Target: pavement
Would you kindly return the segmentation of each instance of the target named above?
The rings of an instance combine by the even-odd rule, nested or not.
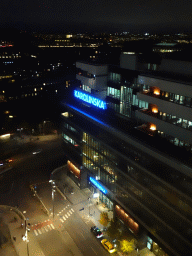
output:
[[[39,256],[45,256],[42,252],[32,235],[31,236],[29,231],[28,234],[28,241],[30,242],[24,241],[23,242],[23,238],[25,235],[25,217],[17,208],[4,205],[0,205],[0,239],[1,243],[0,248],[0,255],[3,256],[24,256],[28,255],[29,250],[30,251],[30,255]]]
[[[24,256],[28,255],[35,256],[45,256],[34,237],[30,232],[27,232],[27,238],[28,242],[23,240],[23,235],[25,238],[25,222],[27,223],[25,217],[17,208],[3,205],[0,205],[0,256]],[[89,227],[95,225],[101,229],[103,228],[99,221],[101,212],[108,212],[109,219],[113,219],[113,212],[108,210],[102,203],[97,204],[96,199],[92,199],[92,192],[88,188],[80,189],[76,184],[70,177],[66,175],[66,171],[67,165],[61,167],[57,169],[52,172],[52,179],[56,181],[57,191],[73,205],[73,209],[77,211],[81,217]],[[155,255],[146,248],[138,252],[135,250],[128,256],[153,256]],[[116,253],[121,256],[124,255],[119,251]],[[66,184],[69,189],[71,190],[66,189]],[[104,233],[105,237],[106,235],[105,231]]]
[[[85,221],[89,227],[89,228],[94,225],[103,230],[103,226],[99,223],[101,211],[102,212],[107,212],[110,220],[113,218],[113,212],[109,210],[106,206],[104,207],[103,203],[98,203],[97,205],[97,199],[93,199],[92,197],[92,193],[88,188],[82,189],[79,188],[76,184],[70,177],[66,175],[67,173],[67,165],[65,165],[53,171],[52,174],[51,179],[55,180],[56,182],[57,188],[63,196],[64,198],[66,197],[68,201],[72,204],[73,204],[73,208],[78,211],[80,215]],[[155,256],[148,248],[144,248],[144,249],[138,251],[138,253],[135,249],[133,252],[129,253],[129,256]],[[119,251],[117,251],[117,255],[123,256],[124,254]],[[69,192],[65,189],[66,185],[70,188]],[[107,238],[107,236],[106,232],[103,232],[106,238]],[[89,202],[88,198],[92,198]],[[73,191],[73,194],[70,193],[70,191]],[[86,220],[90,220],[87,223]],[[80,210],[83,209],[85,210]]]

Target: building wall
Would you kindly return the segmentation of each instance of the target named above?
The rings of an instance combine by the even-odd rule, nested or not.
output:
[[[138,69],[138,56],[134,54],[125,54],[121,53],[120,58],[120,67],[125,69],[136,70]]]
[[[157,77],[153,77],[140,75],[138,77],[138,83],[147,85],[150,87],[158,87],[160,90],[169,92],[173,92],[176,94],[185,96],[190,97],[192,98],[192,84],[186,84],[178,81],[178,82],[171,81],[166,79],[162,79]]]
[[[175,60],[165,59],[163,59],[159,68],[160,71],[172,72],[177,73],[183,74],[187,74],[191,75],[192,65],[192,63],[191,62]]]

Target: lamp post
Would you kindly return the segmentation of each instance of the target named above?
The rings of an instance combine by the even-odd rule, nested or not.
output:
[[[55,185],[55,181],[53,180],[49,180],[50,184],[51,182],[52,188],[52,196],[53,210],[53,220],[54,218],[54,201],[55,195],[56,189],[55,191],[56,186]]]
[[[28,235],[27,221],[26,216],[24,220],[25,220],[25,234],[22,238],[24,242],[25,240],[27,244],[27,255],[29,256],[29,251],[28,242],[29,244]],[[25,213],[26,213],[26,211],[22,212]]]
[[[89,217],[90,215],[90,197],[88,198],[89,202]]]

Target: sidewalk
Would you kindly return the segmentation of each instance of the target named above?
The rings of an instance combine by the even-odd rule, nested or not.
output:
[[[52,172],[52,179],[56,180],[56,184],[60,191],[63,195],[63,197],[65,197],[73,204],[73,208],[78,211],[80,215],[85,221],[90,228],[94,225],[103,230],[103,226],[102,226],[99,221],[101,212],[105,212],[104,211],[108,212],[109,219],[113,219],[113,212],[108,210],[108,208],[104,208],[102,202],[97,205],[95,199],[91,199],[91,203],[89,205],[89,200],[87,199],[92,197],[92,192],[87,188],[81,190],[69,176],[67,176],[67,165],[66,165],[57,169]],[[144,248],[137,253],[135,249],[131,254],[130,252],[129,256],[155,256],[152,252],[147,249],[149,248]],[[123,256],[123,254],[122,253],[118,251],[116,255]],[[67,184],[70,189],[69,191],[65,188]],[[70,194],[71,188],[74,194]],[[107,237],[106,233],[103,234]]]
[[[33,238],[30,234],[30,232],[28,232],[28,241],[29,239],[28,246],[26,241],[23,241],[22,237],[25,235],[25,218],[23,214],[15,208],[10,206],[0,205],[0,240],[1,244],[0,249],[0,255],[3,256],[24,256],[28,255],[28,250],[30,253],[30,255],[39,256],[44,256],[44,255],[41,250],[36,243]],[[23,228],[22,226],[23,223]]]
[[[97,205],[96,203],[96,199],[92,199],[92,192],[87,188],[81,190],[70,177],[66,175],[66,171],[67,165],[62,167],[61,167],[54,171],[53,174],[52,178],[57,181],[56,184],[60,190],[64,197],[66,197],[73,206],[77,211],[83,208],[85,209],[81,211],[79,211],[79,213],[83,218],[87,217],[87,219],[91,220],[93,224],[97,226],[98,228],[103,229],[103,227],[99,222],[101,212],[108,212],[109,219],[113,219],[113,212],[108,209],[109,208],[103,207],[103,202],[101,205],[101,203]],[[74,194],[71,194],[66,188],[66,183],[71,190],[71,187]],[[89,202],[89,198],[91,199]]]

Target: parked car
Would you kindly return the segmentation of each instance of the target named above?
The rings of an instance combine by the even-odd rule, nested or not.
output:
[[[111,242],[110,243],[107,239],[103,239],[102,238],[101,243],[106,250],[110,253],[112,253],[116,252],[116,250]]]
[[[90,228],[92,229],[91,230],[96,237],[99,238],[103,237],[103,234],[99,228],[95,226],[94,226]]]

